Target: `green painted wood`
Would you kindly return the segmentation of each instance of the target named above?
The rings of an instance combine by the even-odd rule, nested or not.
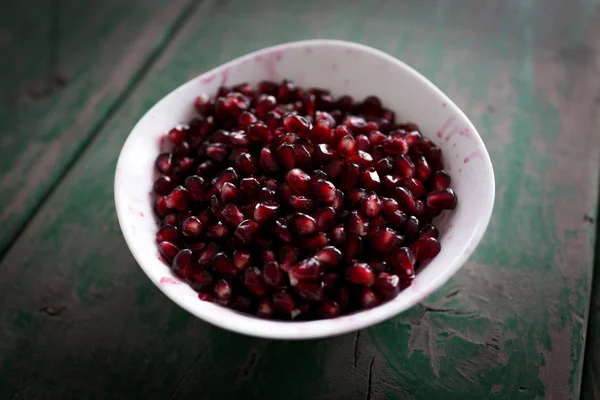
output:
[[[103,122],[127,96],[138,75],[164,46],[181,17],[185,15],[191,0],[161,1],[103,1],[93,5],[76,0],[26,1],[7,0],[0,3],[0,104],[0,257],[32,214],[101,126]]]
[[[600,15],[596,0],[566,4],[559,0],[487,2],[469,0],[456,7],[445,1],[410,2],[364,1],[301,2],[232,0],[203,2],[123,105],[109,121],[39,211],[0,264],[0,398],[155,398],[466,399],[569,399],[579,398],[590,291],[597,202],[600,137],[596,129],[600,83],[597,79]],[[211,327],[177,308],[149,283],[129,253],[118,228],[112,202],[112,177],[118,153],[130,128],[152,104],[176,86],[207,69],[252,50],[285,41],[314,37],[330,37],[362,42],[398,56],[427,75],[463,107],[487,142],[496,171],[498,190],[495,212],[487,235],[466,266],[438,292],[407,313],[372,328],[338,338],[303,342],[268,341],[240,336]]]

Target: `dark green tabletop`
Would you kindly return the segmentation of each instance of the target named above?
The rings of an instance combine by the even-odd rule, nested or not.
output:
[[[567,399],[600,397],[600,295],[592,296],[600,162],[600,2],[595,0],[567,1],[555,0],[292,1],[260,0],[148,1],[10,0],[0,3],[0,275],[0,399],[230,399],[435,399]],[[134,124],[157,100],[192,77],[242,54],[282,42],[317,37],[351,40],[379,48],[411,64],[446,92],[470,117],[488,146],[496,172],[497,198],[493,219],[484,240],[464,267],[447,285],[410,311],[374,327],[338,338],[301,342],[268,341],[241,336],[209,326],[175,306],[149,282],[128,251],[116,221],[112,183],[118,152]]]

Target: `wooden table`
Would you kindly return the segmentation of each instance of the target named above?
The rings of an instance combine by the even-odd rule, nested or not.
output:
[[[598,1],[522,0],[400,1],[279,1],[271,0],[189,1],[108,0],[104,2],[11,0],[0,3],[0,368],[0,399],[122,399],[141,398],[250,399],[254,398],[343,399],[549,399],[600,398],[600,294],[592,298],[594,247],[597,223],[600,150],[600,6]],[[127,250],[115,217],[112,183],[117,154],[133,125],[151,105],[179,84],[222,62],[260,48],[282,42],[316,37],[345,39],[371,45],[407,61],[444,90],[471,117],[489,148],[497,176],[497,198],[494,215],[485,239],[463,269],[438,292],[408,312],[372,328],[333,339],[301,342],[269,341],[240,336],[209,326],[175,306],[148,281]],[[600,279],[595,280],[596,294],[600,292]]]

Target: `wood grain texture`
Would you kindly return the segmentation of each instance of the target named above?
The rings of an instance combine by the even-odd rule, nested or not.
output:
[[[579,397],[590,290],[597,201],[600,138],[598,134],[600,14],[597,1],[464,1],[458,8],[445,1],[304,1],[204,1],[152,68],[110,120],[32,220],[0,266],[0,398],[157,398],[210,398],[411,399],[567,399]],[[498,191],[495,212],[487,235],[468,263],[451,281],[421,305],[374,328],[332,339],[303,342],[268,341],[244,337],[211,327],[180,310],[156,290],[137,267],[120,234],[112,202],[112,177],[119,149],[131,127],[152,104],[182,82],[222,62],[264,46],[309,37],[343,38],[375,46],[408,62],[434,81],[469,114],[488,146],[495,167]]]
[[[0,257],[32,214],[100,128],[103,122],[127,96],[134,82],[162,48],[190,4],[190,0],[162,1],[103,1],[93,5],[74,0],[58,0],[46,1],[30,0],[20,1],[8,0],[0,3],[0,52],[4,61],[0,64],[0,219]]]

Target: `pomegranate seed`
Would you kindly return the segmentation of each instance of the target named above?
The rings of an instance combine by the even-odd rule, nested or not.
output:
[[[207,116],[208,115],[212,114],[214,108],[214,104],[210,99],[208,95],[204,94],[195,98],[194,106],[199,113]]]
[[[254,220],[260,223],[264,223],[275,216],[280,206],[276,203],[271,201],[270,202],[258,203],[255,207],[253,215],[254,216]]]
[[[385,152],[389,154],[395,155],[399,155],[406,154],[409,148],[407,142],[402,135],[398,134],[394,134],[386,138],[386,139],[382,145]]]
[[[252,293],[257,296],[262,296],[265,294],[266,290],[263,278],[261,272],[258,268],[254,267],[250,267],[245,271],[243,279],[243,283],[246,288]]]
[[[311,212],[314,207],[313,200],[303,196],[291,195],[289,199],[289,203],[292,208],[297,211],[302,212]]]
[[[433,187],[438,190],[446,189],[450,187],[451,181],[451,177],[444,171],[439,170],[434,173],[433,182]]]
[[[318,301],[322,301],[324,298],[324,288],[322,282],[299,282],[295,287],[296,291],[300,297],[309,300]]]
[[[274,96],[267,94],[262,94],[258,99],[256,106],[256,113],[258,117],[263,118],[267,115],[267,113],[275,108],[277,101]]]
[[[201,267],[205,267],[211,264],[213,258],[220,250],[220,246],[215,243],[208,243],[204,249],[204,251],[199,255],[198,260],[198,265]]]
[[[321,262],[315,258],[312,257],[301,261],[290,269],[288,273],[291,285],[296,286],[299,281],[316,280],[320,277],[321,273]]]
[[[242,312],[246,312],[250,309],[251,305],[251,301],[248,297],[244,296],[236,296],[228,305],[233,309]]]
[[[348,234],[356,236],[363,236],[367,235],[369,227],[368,221],[363,218],[357,211],[353,211],[348,217],[346,225],[346,229]]]
[[[427,261],[435,257],[441,250],[441,246],[438,240],[432,237],[420,239],[415,242],[412,246],[412,248],[415,254],[417,261]]]
[[[268,299],[265,299],[267,298],[261,300],[258,306],[256,315],[261,318],[270,318],[274,312],[275,312],[273,303]]]
[[[257,141],[264,144],[268,143],[271,139],[271,131],[269,127],[264,123],[259,121],[249,125],[246,130],[247,135],[253,140]]]
[[[365,170],[361,179],[362,186],[365,190],[370,191],[378,191],[380,184],[380,179],[378,174],[376,170],[372,167]]]
[[[234,251],[233,254],[233,263],[236,269],[241,272],[245,271],[250,265],[251,259],[251,255],[249,252],[245,251]]]
[[[341,252],[335,247],[331,246],[327,246],[318,251],[315,256],[315,259],[324,264],[329,265],[337,265],[339,262],[342,256]]]
[[[318,180],[314,186],[314,195],[317,201],[319,201],[323,203],[328,204],[332,203],[335,199],[336,195],[336,189],[334,185],[330,182],[326,180]]]
[[[215,187],[219,192],[225,183],[237,183],[238,179],[238,175],[234,168],[229,167],[223,171],[220,175],[211,182]]]
[[[200,201],[204,198],[206,191],[206,184],[205,180],[201,176],[195,175],[191,175],[185,179],[185,188],[188,190],[191,201]]]
[[[315,250],[319,249],[328,245],[329,241],[329,237],[326,233],[320,232],[307,237],[302,241],[304,247],[309,250]]]
[[[171,225],[176,226],[178,223],[178,214],[176,213],[172,213],[165,215],[165,216],[162,220],[162,226],[169,225]]]
[[[202,290],[213,285],[214,279],[210,272],[203,270],[193,272],[189,278],[190,282],[191,282],[193,287],[197,290]]]
[[[417,157],[415,161],[415,165],[416,169],[415,174],[416,178],[420,180],[422,182],[424,182],[428,180],[432,172],[430,167],[427,161],[423,155]]]
[[[411,159],[406,155],[399,155],[394,159],[396,173],[402,178],[412,178],[415,174],[415,166]]]
[[[188,206],[189,200],[189,193],[187,189],[183,186],[179,185],[169,194],[165,198],[165,207],[172,209],[177,209],[181,211],[185,210]]]
[[[381,211],[383,202],[382,202],[381,198],[374,193],[369,193],[362,198],[360,204],[360,211],[366,216],[372,218],[376,217]]]
[[[221,143],[215,143],[209,144],[206,148],[206,155],[214,160],[218,162],[222,162],[226,160],[229,154],[229,153],[225,145]]]
[[[316,227],[317,231],[322,232],[331,230],[335,226],[336,220],[336,214],[335,210],[331,207],[327,207],[321,209],[316,212],[314,217],[316,221]]]
[[[332,229],[332,241],[336,244],[340,245],[346,241],[346,237],[345,228],[342,224]]]
[[[259,195],[259,200],[263,202],[271,202],[275,200],[276,198],[276,192],[268,187],[264,187],[260,190]]]
[[[419,239],[423,239],[431,237],[432,238],[437,239],[439,236],[439,232],[437,228],[434,225],[430,224],[426,224],[421,228],[420,232]]]
[[[219,279],[215,284],[213,291],[214,295],[216,299],[222,302],[227,302],[231,299],[233,291],[231,286],[225,279]]]
[[[352,237],[348,237],[345,244],[345,248],[343,249],[343,253],[345,261],[349,262],[358,257],[362,251],[362,238],[353,236]]]
[[[375,280],[375,276],[373,272],[370,268],[368,264],[364,263],[355,263],[347,269],[347,274],[348,278],[352,283],[361,285],[369,287],[373,285]]]
[[[238,156],[235,162],[235,166],[236,170],[240,172],[243,175],[252,175],[256,173],[258,169],[256,164],[256,160],[248,153],[244,152]]]
[[[173,156],[178,157],[189,160],[188,163],[193,161],[193,160],[186,157],[184,157],[190,155],[191,149],[189,143],[185,142],[180,143],[174,146],[172,152]],[[181,160],[180,163],[178,164],[181,164]],[[188,168],[183,168],[186,169]]]
[[[272,287],[280,287],[283,282],[283,274],[281,269],[279,265],[276,261],[270,261],[266,262],[263,268],[263,278],[266,285]]]
[[[291,170],[296,167],[296,156],[295,147],[293,144],[285,143],[279,146],[275,152],[277,159],[278,164],[282,166],[284,169]]]
[[[206,236],[212,239],[223,239],[229,237],[231,233],[231,231],[229,227],[225,225],[220,221],[218,221],[207,229]]]
[[[319,180],[327,180],[328,177],[326,172],[322,170],[318,169],[316,170],[314,170],[311,176],[311,181],[314,183],[318,181]]]
[[[413,179],[405,179],[399,182],[399,185],[409,190],[415,198],[419,197],[424,193],[425,189],[423,183],[416,179],[412,178]]]
[[[360,168],[358,164],[354,163],[349,163],[344,166],[341,175],[340,189],[344,190],[348,190],[354,188],[357,184],[359,180],[360,176]]]
[[[185,279],[191,274],[192,258],[192,251],[188,249],[181,249],[176,255],[173,260],[172,264],[172,268],[173,272],[181,278]],[[159,247],[160,250],[160,244]]]
[[[242,194],[234,184],[230,182],[225,182],[222,187],[220,194],[221,201],[224,203],[236,203],[240,202],[243,198]]]
[[[362,117],[352,116],[348,116],[344,122],[345,126],[349,128],[355,136],[365,131],[366,126],[366,122]]]
[[[380,261],[376,260],[370,262],[370,266],[374,273],[378,275],[388,270],[388,264],[384,261]]]
[[[280,102],[284,103],[288,103],[296,99],[296,89],[297,91],[296,85],[292,82],[288,80],[284,80],[282,84],[279,87],[277,93],[277,98]]]
[[[347,157],[347,161],[352,163],[356,163],[360,165],[358,166],[365,167],[370,167],[373,163],[374,159],[372,155],[370,153],[360,150],[359,150],[357,154],[353,155]]]
[[[358,149],[357,144],[354,138],[350,135],[345,135],[347,136],[342,137],[339,142],[337,147],[341,154],[345,156],[348,156],[353,155],[358,153]]]
[[[393,172],[393,165],[390,159],[386,157],[384,157],[375,163],[374,167],[380,176],[381,175],[387,175]]]
[[[364,189],[360,188],[355,188],[357,189],[351,189],[349,192],[348,199],[349,203],[353,206],[358,206],[363,199],[366,195],[366,191]]]
[[[367,152],[370,150],[371,145],[369,139],[366,135],[358,135],[356,138],[356,142],[358,149],[359,150]]]
[[[273,300],[273,305],[275,309],[281,312],[288,313],[292,312],[294,310],[295,306],[293,298],[287,291],[281,291],[273,294],[272,298]]]
[[[442,209],[446,209],[451,210],[456,208],[457,202],[457,198],[454,192],[450,187],[445,189],[441,189],[435,190],[431,192],[427,195],[427,206],[433,208]]]
[[[339,211],[343,209],[344,205],[344,197],[345,197],[342,191],[338,190],[336,190],[336,196],[335,200],[331,204],[333,208],[337,211]]]
[[[385,228],[379,230],[371,239],[371,244],[375,250],[380,252],[385,253],[391,250],[396,244],[398,240],[397,237],[397,233],[393,229],[389,228]]]
[[[393,271],[401,277],[409,277],[414,275],[414,270],[416,259],[414,253],[407,247],[401,247],[393,250],[390,254],[390,263],[392,267]]]
[[[230,278],[235,277],[238,271],[233,264],[229,257],[225,253],[221,252],[215,255],[212,259],[212,266],[213,270],[226,277]]]
[[[376,295],[372,290],[366,288],[362,290],[360,297],[361,303],[364,308],[369,309],[379,305],[379,300]]]
[[[165,196],[158,196],[155,201],[154,208],[155,213],[160,217],[164,217],[171,211],[166,205],[166,200]]]
[[[213,177],[216,169],[216,164],[211,160],[207,160],[207,161],[200,163],[196,171],[197,175],[205,177]]]
[[[310,121],[303,117],[298,115],[289,115],[283,118],[283,123],[287,131],[301,135],[308,133],[312,129],[312,125]]]
[[[166,195],[170,193],[178,184],[168,176],[161,176],[155,181],[153,186],[154,192],[160,195]]]
[[[156,168],[161,174],[165,174],[165,175],[169,174],[173,172],[174,164],[172,155],[168,153],[161,153],[157,158],[155,164]]]
[[[286,180],[292,190],[298,194],[303,195],[309,195],[311,191],[311,180],[309,175],[301,169],[296,168],[289,171],[286,176]]]
[[[259,192],[261,188],[261,184],[257,179],[252,177],[248,177],[241,180],[240,182],[239,189],[242,193],[244,197],[248,199],[257,197]]]
[[[178,253],[179,252],[179,248],[172,243],[173,242],[163,241],[158,244],[158,248],[159,252],[164,259],[170,264],[171,264],[173,260]]]
[[[339,304],[334,301],[329,299],[325,299],[321,305],[319,309],[319,315],[324,318],[332,318],[337,317],[340,313],[341,310]]]
[[[223,207],[222,214],[223,218],[233,227],[237,227],[244,219],[243,214],[237,206],[233,204],[227,204]]]
[[[415,200],[413,196],[409,190],[400,186],[395,189],[394,194],[395,199],[398,201],[399,207],[402,211],[413,213],[415,209]]]
[[[302,213],[296,213],[292,216],[291,225],[293,231],[300,235],[305,236],[315,232],[317,225],[316,220],[312,217],[306,214]]]
[[[417,218],[414,216],[410,216],[406,221],[404,225],[404,235],[406,236],[407,240],[411,241],[417,238],[419,234],[420,230],[419,222]]]
[[[190,237],[196,237],[200,235],[203,227],[202,223],[199,218],[195,216],[191,216],[183,221],[182,226],[182,232],[185,236]]]
[[[167,224],[161,227],[158,231],[156,235],[156,243],[165,242],[171,242],[171,243],[179,241],[180,235],[179,230],[175,226]]]
[[[273,228],[273,230],[277,238],[278,238],[282,241],[288,243],[292,241],[292,235],[289,230],[287,224],[287,223],[284,218],[281,218],[277,219]]]

